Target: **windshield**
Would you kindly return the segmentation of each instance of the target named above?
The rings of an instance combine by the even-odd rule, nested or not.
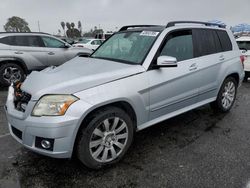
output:
[[[126,31],[128,32],[119,33],[115,34],[111,37],[93,53],[91,57],[111,60],[132,64],[141,64],[147,54],[151,48],[159,33],[160,32],[146,31],[140,31],[136,32],[130,31]]]
[[[237,41],[239,48],[242,49],[250,50],[250,41]]]

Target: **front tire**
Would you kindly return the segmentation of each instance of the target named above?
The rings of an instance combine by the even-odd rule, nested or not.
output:
[[[86,166],[93,169],[98,169],[104,166],[112,164],[120,161],[129,148],[131,144],[133,139],[134,129],[133,122],[129,116],[122,110],[118,108],[114,107],[108,107],[95,112],[87,125],[80,130],[79,134],[79,138],[77,144],[77,155],[80,161]]]
[[[14,63],[7,63],[0,65],[0,85],[3,86],[8,86],[13,82],[22,82],[25,78],[25,73],[23,69],[18,65]]]
[[[211,107],[216,111],[219,111],[225,113],[225,112],[229,112],[232,107],[234,103],[236,98],[237,90],[238,85],[236,79],[232,77],[229,77],[225,79],[221,87],[216,100],[215,102],[211,103]]]

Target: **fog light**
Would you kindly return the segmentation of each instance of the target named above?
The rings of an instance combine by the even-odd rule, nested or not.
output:
[[[53,151],[54,147],[54,145],[55,139],[49,138],[40,137],[36,137],[35,142],[35,147],[39,148],[40,149],[51,151]]]
[[[51,143],[47,140],[42,140],[41,142],[41,146],[45,149],[49,149],[51,147]]]

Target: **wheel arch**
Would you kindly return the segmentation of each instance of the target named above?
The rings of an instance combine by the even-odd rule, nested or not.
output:
[[[228,75],[224,80],[230,77],[232,77],[236,80],[237,84],[238,85],[239,85],[240,79],[240,77],[238,73],[232,73]]]
[[[109,107],[116,107],[121,109],[125,111],[131,118],[133,122],[134,130],[136,130],[137,126],[137,116],[135,111],[133,107],[129,102],[124,100],[119,100],[121,101],[114,101],[110,103],[101,105],[102,106],[97,106],[91,109],[84,117],[76,131],[73,147],[73,152],[72,154],[74,155],[76,150],[76,146],[80,136],[80,130],[84,128],[86,125],[91,119],[96,112],[104,108]]]
[[[233,72],[228,74],[227,73],[227,77],[226,75],[225,78],[221,80],[221,83],[220,83],[218,88],[217,91],[216,97],[218,97],[218,96],[220,89],[221,88],[223,83],[227,78],[232,77],[236,80],[238,86],[240,82],[240,78],[239,73],[235,72]]]
[[[1,64],[14,63],[20,66],[22,66],[20,67],[24,70],[25,74],[28,74],[29,71],[25,63],[22,59],[18,58],[14,58],[10,57],[11,58],[0,58],[0,66]]]

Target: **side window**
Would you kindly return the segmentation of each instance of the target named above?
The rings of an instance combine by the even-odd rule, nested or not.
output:
[[[45,47],[52,48],[64,48],[65,44],[64,46],[64,43],[58,40],[51,37],[41,36],[43,37],[41,37],[44,43]]]
[[[3,41],[10,45],[18,46],[33,47],[42,47],[43,45],[43,44],[39,37],[35,36],[9,36],[11,37],[6,37],[5,41]]]
[[[96,45],[96,43],[97,42],[93,41],[92,40],[91,45]]]
[[[13,39],[13,43],[12,44],[16,46],[29,46],[29,43],[26,36],[14,36]]]
[[[217,53],[224,51],[222,49],[222,47],[220,41],[220,40],[216,31],[214,29],[213,31],[214,39]]]
[[[0,43],[8,45],[12,44],[10,42],[10,37],[2,37],[4,38],[0,38]]]
[[[222,51],[219,39],[215,31],[211,29],[195,29],[193,30],[194,42],[195,46],[194,47],[194,53],[195,57],[198,57],[212,54],[217,53]]]
[[[36,36],[27,36],[28,46],[33,47],[44,47],[44,45],[40,37]]]
[[[101,40],[97,40],[96,43],[96,45],[101,45],[102,41],[101,43]]]
[[[160,56],[164,56],[162,55],[168,56],[176,57],[177,61],[181,61],[193,58],[193,43],[192,34],[191,30],[184,30],[182,31],[177,31],[169,34],[166,40],[166,42],[160,54]]]
[[[232,50],[232,44],[230,39],[226,31],[220,30],[218,30],[217,33],[220,40],[223,51],[228,51]]]

